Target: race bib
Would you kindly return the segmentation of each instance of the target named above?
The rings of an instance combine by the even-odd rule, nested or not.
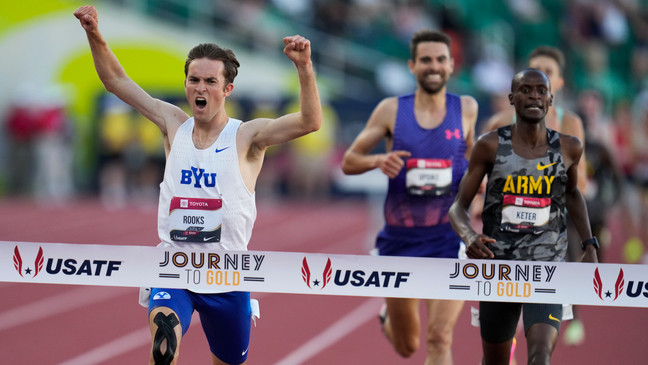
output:
[[[406,183],[406,187],[410,195],[422,195],[441,196],[449,193],[451,189],[452,179],[452,161],[441,159],[418,159],[412,158],[407,161]]]
[[[214,242],[220,242],[222,222],[222,199],[205,199],[173,197],[170,204],[169,213],[169,218],[170,236],[171,240],[181,242],[201,242],[205,243]]]
[[[501,230],[506,231],[520,233],[528,233],[539,234],[545,231],[549,222],[551,207],[551,198],[541,198],[527,197],[508,195],[504,195],[503,201]]]

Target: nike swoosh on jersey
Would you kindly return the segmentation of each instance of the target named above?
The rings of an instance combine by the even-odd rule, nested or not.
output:
[[[214,236],[210,236],[208,237],[203,237],[203,239],[205,242],[210,240],[214,238]]]
[[[558,163],[559,162],[555,162],[547,165],[541,165],[539,162],[536,167],[537,167],[537,170],[543,170]]]
[[[556,321],[560,323],[561,321],[561,320],[556,318],[551,315],[553,314],[549,314],[549,317],[547,317],[551,320],[552,320]]]
[[[227,147],[220,149],[217,148],[215,149],[215,153],[218,153],[223,151],[229,148],[231,146],[227,146]]]

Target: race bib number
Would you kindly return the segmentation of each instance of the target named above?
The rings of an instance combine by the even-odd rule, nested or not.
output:
[[[502,213],[501,231],[506,231],[520,233],[528,233],[539,234],[545,231],[549,222],[551,207],[551,198],[543,198],[525,197],[509,195],[504,195]]]
[[[416,159],[415,158],[407,160],[406,187],[410,195],[422,195],[441,196],[449,193],[451,189],[452,179],[452,161],[441,159]]]
[[[201,242],[205,243],[216,242],[220,242],[222,223],[222,199],[204,199],[173,197],[169,209],[169,216],[170,236],[173,241],[184,242]]]

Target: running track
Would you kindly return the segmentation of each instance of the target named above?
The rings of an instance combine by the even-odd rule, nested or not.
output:
[[[2,364],[23,365],[40,365],[143,364],[147,362],[150,340],[145,309],[137,305],[137,288],[0,283],[4,298],[0,303],[0,347],[3,351]],[[411,359],[403,360],[396,355],[380,331],[376,316],[382,301],[376,298],[252,293],[261,302],[261,318],[253,329],[248,364],[423,364],[425,351],[420,350]],[[0,201],[0,240],[101,244],[152,245],[157,243],[155,210],[132,208],[116,211],[105,211],[96,200],[79,201],[60,208],[44,208],[27,201],[11,199]],[[365,204],[359,200],[345,200],[318,204],[258,202],[258,219],[250,246],[252,250],[310,252],[342,254],[366,254],[375,230]],[[586,342],[579,346],[567,346],[560,341],[553,357],[555,364],[645,364],[648,358],[647,340],[648,310],[639,308],[581,307],[579,314],[586,327]],[[479,365],[481,351],[478,329],[469,325],[468,307],[476,304],[468,301],[456,327],[453,349],[455,364]],[[196,316],[191,328],[182,342],[180,364],[210,364],[209,352]],[[518,336],[517,364],[525,364],[526,353],[524,339]],[[614,246],[607,252],[608,262],[619,262],[620,248]],[[3,265],[11,264],[11,257],[2,257]]]

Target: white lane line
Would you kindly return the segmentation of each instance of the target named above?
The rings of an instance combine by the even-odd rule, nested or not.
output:
[[[63,361],[60,365],[93,365],[105,362],[127,352],[150,343],[151,339],[151,336],[149,328],[140,328],[117,339],[68,360]],[[192,321],[192,326],[196,322]]]
[[[141,347],[150,346],[151,342],[151,333],[149,327],[143,327],[118,338],[101,346],[92,349],[62,362],[58,365],[94,365],[109,362],[116,357]],[[190,327],[191,328],[200,323],[199,313],[194,312],[192,316]]]
[[[0,313],[0,331],[6,330],[45,318],[50,318],[55,315],[70,311],[112,298],[131,293],[136,301],[136,293],[133,288],[111,287],[82,287],[82,288],[65,291],[65,292],[23,305],[14,309],[6,310]]]
[[[380,306],[382,302],[382,298],[371,298],[366,301],[320,333],[276,363],[278,365],[284,365],[303,364],[309,359],[315,356],[347,335],[371,319],[376,318]]]
[[[94,365],[109,362],[116,357],[141,347],[150,346],[151,342],[151,333],[149,327],[143,327],[118,338],[101,346],[92,349],[74,357],[74,358],[63,361],[58,365]],[[190,328],[200,323],[198,312],[193,313]]]

